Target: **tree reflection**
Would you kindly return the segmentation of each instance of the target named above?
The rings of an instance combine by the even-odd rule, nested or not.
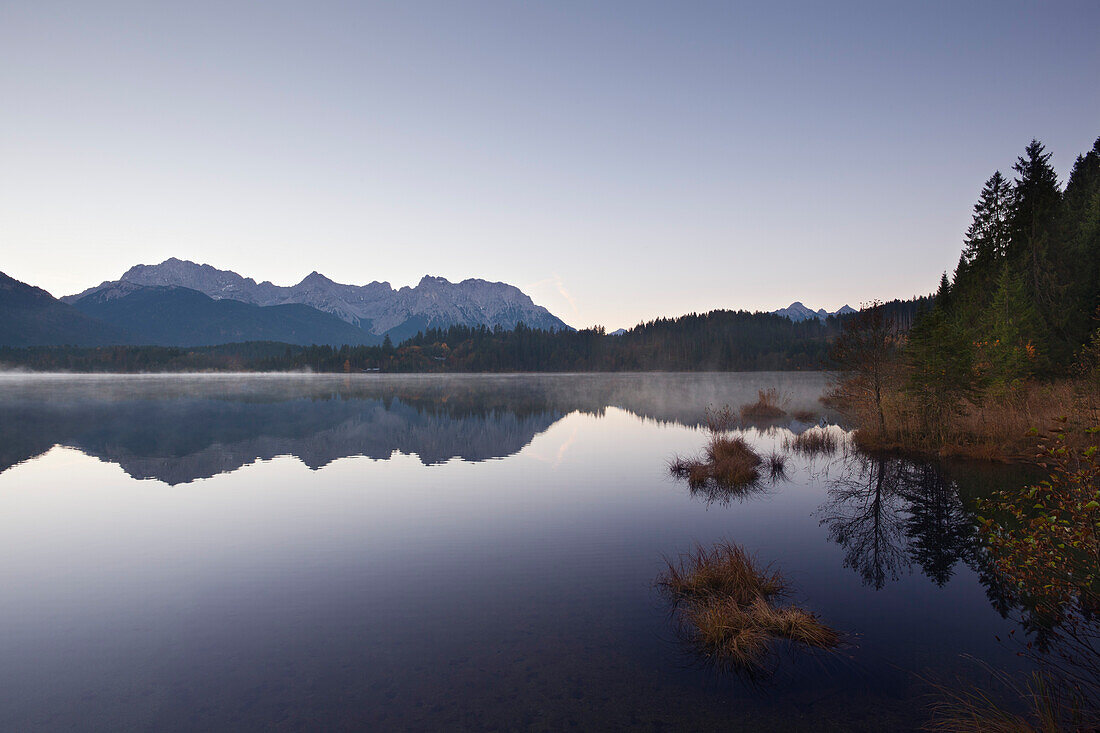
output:
[[[874,456],[856,453],[847,455],[826,469],[828,501],[819,508],[820,523],[827,528],[829,539],[845,548],[844,564],[859,573],[865,584],[880,589],[917,565],[930,580],[941,587],[949,581],[959,560],[970,564],[979,562],[973,520],[962,501],[957,484],[938,465],[882,455]],[[839,467],[839,474],[827,475]]]
[[[973,559],[975,544],[975,526],[971,515],[963,505],[957,484],[949,479],[941,469],[933,464],[903,463],[899,471],[900,486],[899,493],[908,504],[906,526],[906,533],[910,539],[909,556],[936,585],[943,586],[953,576],[956,564],[961,560],[970,563]]]
[[[844,565],[858,572],[864,583],[880,590],[889,580],[896,580],[900,572],[909,568],[906,553],[906,520],[903,498],[898,490],[897,462],[882,458],[861,458],[846,461],[842,475],[830,481],[829,501],[820,508],[821,524],[827,527],[830,539],[845,548]]]

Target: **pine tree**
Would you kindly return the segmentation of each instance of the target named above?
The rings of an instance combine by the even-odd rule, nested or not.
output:
[[[1024,277],[1026,291],[1033,301],[1046,328],[1031,335],[1034,342],[1043,344],[1051,355],[1060,349],[1059,336],[1064,336],[1067,321],[1059,306],[1064,296],[1064,290],[1054,264],[1065,259],[1058,248],[1056,232],[1061,205],[1061,193],[1056,174],[1050,163],[1051,154],[1046,152],[1042,143],[1033,139],[1014,166],[1017,176],[1014,183],[1014,197],[1010,221],[1010,239],[1008,257],[1009,265]]]
[[[996,171],[983,186],[978,203],[974,207],[972,222],[966,233],[965,245],[955,276],[956,291],[964,298],[976,298],[982,301],[988,301],[990,285],[995,281],[1008,248],[1010,237],[1010,219],[1013,203],[1013,189],[1000,171]]]
[[[927,429],[934,431],[942,424],[944,416],[950,411],[960,409],[966,399],[972,399],[977,391],[978,384],[973,370],[974,350],[968,331],[970,313],[968,309],[957,310],[954,291],[945,273],[942,277],[931,311],[922,317],[910,331],[906,352],[911,369],[906,390],[913,398]]]
[[[991,305],[981,323],[984,341],[979,344],[979,371],[995,384],[1008,386],[1041,370],[1049,364],[1049,355],[1041,350],[1041,346],[1036,344],[1035,335],[1041,331],[1041,317],[1032,299],[1024,277],[1006,264],[1002,271],[993,294]]]
[[[1084,343],[1088,334],[1099,325],[1094,317],[1100,307],[1100,137],[1089,153],[1077,158],[1065,189],[1059,233],[1060,237],[1065,244],[1066,269],[1072,274],[1064,308],[1070,317],[1069,335],[1074,346]]]
[[[1061,201],[1061,193],[1055,172],[1050,164],[1051,153],[1047,153],[1042,143],[1034,139],[1025,149],[1025,155],[1018,158],[1013,168],[1018,175],[1014,182],[1014,196],[1010,220],[1010,258],[1027,263],[1030,268],[1035,266],[1027,261],[1034,261],[1050,246]]]

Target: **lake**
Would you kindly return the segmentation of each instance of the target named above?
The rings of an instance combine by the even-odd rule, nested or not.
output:
[[[701,730],[908,730],[922,724],[934,682],[990,685],[987,668],[1018,669],[1017,647],[1005,641],[1016,624],[1005,616],[973,532],[972,501],[995,487],[1023,480],[1016,468],[925,464],[844,454],[788,459],[787,475],[742,498],[697,491],[668,474],[669,459],[701,451],[705,407],[755,401],[757,390],[776,386],[799,416],[746,427],[743,434],[759,451],[783,450],[783,440],[819,422],[845,439],[844,425],[818,401],[829,379],[817,373],[465,376],[326,375],[0,376],[0,728],[7,730],[336,730]],[[726,539],[740,544],[788,578],[797,602],[846,635],[835,654],[783,648],[771,675],[757,679],[714,667],[686,645],[657,579],[669,557]]]

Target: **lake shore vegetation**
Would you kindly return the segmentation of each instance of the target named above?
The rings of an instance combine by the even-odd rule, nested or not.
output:
[[[1100,138],[1088,153],[1078,156],[1064,188],[1060,185],[1043,144],[1033,140],[1014,164],[1012,180],[997,171],[983,185],[954,275],[944,274],[931,304],[910,326],[893,318],[888,309],[874,302],[850,319],[833,347],[833,359],[843,376],[830,396],[830,403],[848,414],[858,427],[854,439],[860,448],[1004,460],[1030,459],[1029,428],[1044,428],[1063,418],[1073,437],[1100,421]]]

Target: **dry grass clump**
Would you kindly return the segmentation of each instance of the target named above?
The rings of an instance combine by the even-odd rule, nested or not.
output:
[[[741,436],[727,436],[713,433],[701,459],[675,458],[670,464],[670,471],[675,475],[686,478],[692,488],[699,488],[712,483],[720,487],[740,487],[754,484],[760,477],[759,466],[763,460]]]
[[[736,429],[741,424],[738,416],[728,404],[721,407],[705,407],[704,425],[708,433],[714,434],[725,432]]]
[[[1090,705],[1066,685],[1060,684],[1044,672],[1034,672],[1020,683],[1004,672],[991,670],[994,678],[1005,688],[1008,699],[1017,698],[1022,709],[1019,713],[1007,708],[1002,700],[982,690],[967,688],[960,690],[941,684],[935,684],[941,698],[931,705],[932,720],[924,726],[925,730],[958,733],[1061,733],[1065,731],[1095,731],[1100,724],[1094,703]]]
[[[685,604],[681,618],[690,628],[689,635],[705,656],[717,662],[752,671],[762,670],[767,660],[772,656],[774,640],[781,639],[819,649],[835,648],[841,642],[839,633],[821,622],[810,612],[794,606],[774,607],[759,597],[747,605],[740,604],[735,599],[726,597],[709,597],[697,602]]]
[[[823,624],[812,614],[800,608],[791,606],[775,608],[759,597],[747,606],[737,603],[733,598],[710,598],[706,602],[687,605],[684,612],[684,620],[694,628],[695,640],[707,654],[744,668],[757,667],[769,654],[772,639],[783,639],[813,647],[825,649],[835,647],[839,642],[839,633]]]
[[[814,427],[794,436],[784,438],[783,445],[784,449],[806,457],[813,457],[819,455],[833,455],[839,448],[839,440],[834,432],[822,427]]]
[[[751,611],[742,607],[732,599],[717,598],[686,605],[682,617],[684,622],[690,626],[692,639],[706,656],[727,662],[737,667],[751,669],[757,667],[768,656],[771,637],[763,625],[757,623]]]
[[[680,557],[677,563],[668,562],[668,568],[659,583],[678,599],[698,599],[716,595],[727,597],[743,604],[748,604],[759,597],[768,598],[784,594],[785,584],[780,574],[767,568],[759,567],[754,558],[739,545],[724,541],[709,549],[699,546],[692,552]]]
[[[775,607],[768,600],[786,594],[786,586],[778,571],[760,567],[741,546],[728,542],[719,544],[709,550],[699,547],[676,563],[670,562],[659,583],[676,601],[685,634],[704,656],[718,663],[753,672],[759,672],[773,655],[773,640],[781,639],[821,649],[836,647],[840,640],[839,633],[822,623],[810,612],[794,606]]]
[[[742,420],[766,420],[780,418],[787,414],[784,408],[788,400],[781,395],[778,389],[774,387],[758,391],[758,400],[754,403],[748,403],[741,406],[740,413]]]
[[[707,472],[715,482],[732,485],[750,483],[759,478],[760,457],[750,445],[740,436],[713,436],[705,449]]]

